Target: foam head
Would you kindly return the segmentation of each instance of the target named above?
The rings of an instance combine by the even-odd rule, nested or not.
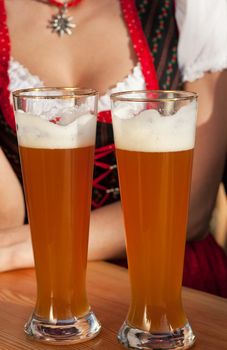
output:
[[[113,123],[115,144],[118,149],[146,152],[168,152],[186,150],[194,148],[195,138],[195,130],[197,105],[194,100],[187,105],[180,108],[176,113],[169,116],[164,116],[154,109],[150,109],[140,108],[140,111],[135,115],[135,109],[131,108],[132,103],[128,103],[120,104],[113,109]]]
[[[37,116],[29,113],[18,110],[15,113],[17,128],[18,145],[31,148],[59,149],[84,147],[94,145],[95,141],[96,127],[96,117],[92,114],[88,113],[79,115],[73,118],[72,117],[72,113],[66,114],[64,116],[53,118],[50,120],[44,115]]]

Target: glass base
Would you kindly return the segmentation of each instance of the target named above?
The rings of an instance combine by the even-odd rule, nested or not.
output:
[[[40,318],[33,314],[30,320],[25,325],[24,331],[28,336],[34,340],[51,344],[59,345],[70,344],[78,343],[87,341],[97,336],[101,329],[101,326],[95,315],[91,312],[80,318],[75,318],[68,320],[57,321],[56,323]]]
[[[177,350],[190,348],[194,344],[195,340],[195,336],[193,332],[189,323],[185,324],[185,326],[172,331],[167,333],[152,333],[144,331],[140,329],[134,328],[129,325],[125,322],[122,326],[118,334],[118,339],[125,347],[135,349],[151,349],[155,350],[166,349],[177,349]]]

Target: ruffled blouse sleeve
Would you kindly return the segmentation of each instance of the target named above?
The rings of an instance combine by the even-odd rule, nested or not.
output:
[[[176,18],[179,31],[178,54],[178,62],[183,81],[193,81],[203,76],[205,72],[219,71],[227,68],[227,0],[176,0]]]

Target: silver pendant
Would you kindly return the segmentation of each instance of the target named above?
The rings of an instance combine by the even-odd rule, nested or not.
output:
[[[72,33],[72,29],[76,27],[76,23],[72,23],[73,17],[67,15],[67,3],[65,3],[61,9],[60,7],[59,13],[55,15],[52,16],[52,18],[49,23],[49,28],[53,30],[52,31],[53,33],[57,33],[60,37],[64,35],[64,34],[71,35]]]

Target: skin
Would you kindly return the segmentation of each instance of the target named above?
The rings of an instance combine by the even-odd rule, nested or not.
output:
[[[39,76],[46,86],[81,86],[95,88],[102,94],[127,76],[137,61],[122,17],[118,1],[108,0],[93,1],[89,0],[83,0],[77,7],[70,9],[70,13],[75,19],[78,26],[71,37],[66,36],[60,39],[45,27],[52,14],[57,13],[56,8],[35,0],[6,1],[12,49],[11,55],[29,69],[31,73]],[[220,183],[227,152],[227,101],[225,94],[227,87],[227,71],[222,72],[206,73],[201,79],[185,84],[185,90],[199,92],[199,106],[197,136],[194,158],[192,185],[188,230],[188,240],[194,240],[201,239],[208,230],[210,216],[214,206],[218,187]],[[24,206],[21,194],[21,188],[10,166],[6,160],[4,154],[0,151],[0,164],[3,164],[1,171],[0,184],[0,271],[29,266],[33,266],[33,260],[29,229],[29,225],[23,225]],[[118,202],[91,212],[89,251],[89,260],[104,259],[123,256],[125,252],[123,223],[120,203]],[[17,203],[16,208],[9,203]]]
[[[68,14],[73,16],[77,26],[72,35],[60,38],[46,27],[53,14],[58,12],[55,6],[44,5],[42,2],[33,0],[16,0],[12,1],[8,0],[7,3],[8,22],[10,33],[12,50],[11,53],[13,57],[27,67],[32,74],[39,76],[46,86],[83,86],[97,89],[102,95],[119,81],[126,77],[137,61],[136,56],[132,48],[124,21],[121,15],[120,5],[118,0],[102,0],[96,1],[86,0],[82,0],[79,5],[70,9]],[[20,12],[20,16],[16,15]]]

